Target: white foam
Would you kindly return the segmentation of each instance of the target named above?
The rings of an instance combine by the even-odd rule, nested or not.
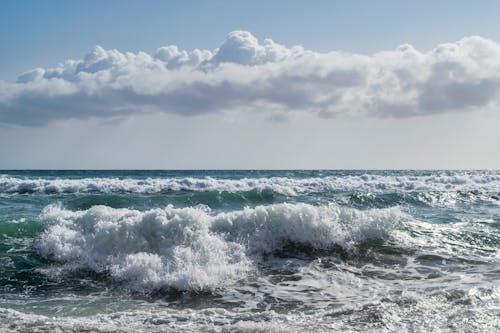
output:
[[[42,255],[68,264],[67,269],[83,268],[111,274],[114,278],[128,282],[130,288],[139,289],[167,286],[183,289],[198,289],[214,287],[242,276],[249,268],[242,246],[236,243],[225,242],[221,236],[209,232],[207,216],[202,210],[192,209],[179,210],[167,209],[157,209],[144,212],[125,209],[115,209],[104,206],[96,206],[85,211],[70,212],[54,204],[45,208],[41,218],[49,225],[38,241],[38,249]]]
[[[140,193],[145,194],[162,193],[170,191],[194,191],[198,192],[219,191],[239,192],[252,190],[269,191],[289,196],[305,193],[324,191],[400,192],[411,191],[477,191],[500,193],[500,173],[491,171],[474,172],[456,171],[421,175],[388,175],[372,174],[302,178],[275,177],[262,178],[223,179],[210,177],[200,178],[187,177],[183,178],[149,178],[145,179],[129,178],[86,178],[80,179],[50,178],[23,178],[6,175],[0,175],[0,194],[34,193],[48,194],[53,193]]]
[[[340,207],[336,205],[316,206],[305,204],[276,204],[217,214],[212,214],[207,207],[176,208],[169,206],[164,209],[155,209],[143,211],[96,206],[84,211],[68,211],[57,205],[47,206],[40,217],[47,227],[37,241],[38,252],[43,256],[63,263],[62,270],[86,269],[110,274],[113,278],[126,282],[129,288],[139,290],[163,287],[172,287],[185,290],[194,290],[219,287],[245,277],[253,270],[256,258],[263,254],[278,250],[289,241],[318,249],[329,249],[338,244],[348,251],[355,251],[358,243],[368,238],[385,237],[394,224],[407,217],[396,208],[362,211]]]

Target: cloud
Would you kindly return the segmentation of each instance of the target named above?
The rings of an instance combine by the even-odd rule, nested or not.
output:
[[[132,115],[163,112],[188,116],[207,113],[226,111],[267,112],[270,119],[285,119],[288,112],[309,112],[328,118],[342,116],[405,117],[474,110],[500,106],[500,45],[490,40],[479,37],[467,37],[453,43],[442,44],[427,52],[420,52],[410,45],[403,45],[394,50],[368,55],[339,52],[320,53],[307,50],[299,46],[288,47],[267,39],[260,41],[248,31],[232,31],[217,49],[184,51],[173,45],[161,47],[152,55],[142,52],[134,53],[109,50],[97,46],[81,60],[69,60],[53,68],[37,68],[20,75],[15,83],[0,81],[0,122],[38,127],[52,121],[71,118],[82,119],[90,118],[119,119]]]

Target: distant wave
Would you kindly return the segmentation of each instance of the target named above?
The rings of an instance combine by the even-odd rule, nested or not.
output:
[[[354,251],[360,242],[373,238],[384,238],[395,223],[408,217],[397,209],[378,209],[363,211],[340,207],[336,205],[316,206],[305,204],[277,204],[215,214],[204,206],[181,208],[169,207],[144,211],[97,206],[83,211],[68,211],[57,205],[48,205],[40,216],[47,229],[38,237],[36,248],[43,257],[62,264],[57,269],[63,271],[88,270],[108,274],[114,279],[125,282],[130,289],[139,290],[171,287],[182,290],[195,290],[220,287],[247,276],[254,268],[254,260],[264,254],[282,250],[287,246],[293,244],[317,250],[329,250],[338,245],[345,251]]]
[[[241,192],[254,190],[263,191],[270,191],[274,193],[290,196],[306,193],[328,191],[398,192],[419,191],[480,191],[490,193],[500,193],[500,174],[487,172],[481,173],[465,173],[458,172],[450,174],[414,175],[383,175],[373,174],[303,178],[292,178],[282,177],[260,178],[225,179],[208,177],[202,178],[187,177],[183,178],[148,178],[144,179],[130,178],[85,178],[79,179],[57,178],[24,178],[5,175],[0,176],[0,194],[61,194],[84,193],[128,193],[147,194],[164,193],[178,191],[206,192],[211,191]]]

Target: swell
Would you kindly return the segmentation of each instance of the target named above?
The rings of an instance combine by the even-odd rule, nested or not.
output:
[[[381,208],[401,205],[413,207],[439,207],[477,205],[481,206],[488,205],[496,206],[500,205],[500,199],[497,195],[485,192],[474,190],[469,191],[419,191],[397,192],[383,193],[357,192],[346,195],[342,201],[350,206],[358,208]]]
[[[213,191],[207,192],[181,192],[165,194],[145,194],[141,195],[133,194],[91,194],[69,195],[59,195],[54,198],[64,203],[65,207],[75,210],[87,209],[93,206],[100,205],[109,206],[115,208],[149,209],[152,207],[162,207],[171,204],[178,206],[187,206],[206,205],[214,209],[222,209],[226,210],[238,207],[251,206],[259,204],[270,204],[284,201],[287,197],[271,192],[252,190],[251,191],[241,192]]]
[[[22,237],[30,238],[35,236],[41,229],[40,224],[35,221],[23,218],[16,220],[12,220],[0,221],[0,239],[19,238],[24,238]]]

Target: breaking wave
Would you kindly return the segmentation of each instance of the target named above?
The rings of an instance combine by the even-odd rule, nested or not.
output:
[[[197,290],[217,288],[245,278],[257,269],[259,260],[265,255],[287,251],[292,245],[313,250],[332,251],[338,247],[347,252],[357,251],[357,246],[368,239],[384,239],[397,223],[410,218],[397,208],[387,209],[358,210],[334,205],[315,206],[302,204],[276,204],[214,214],[205,206],[178,208],[172,206],[144,211],[97,206],[81,211],[66,210],[59,205],[48,205],[40,215],[45,229],[37,239],[36,246],[40,256],[61,264],[55,266],[59,272],[71,272],[85,270],[109,275],[112,279],[123,282],[129,289],[140,291],[167,287],[183,290]]]

